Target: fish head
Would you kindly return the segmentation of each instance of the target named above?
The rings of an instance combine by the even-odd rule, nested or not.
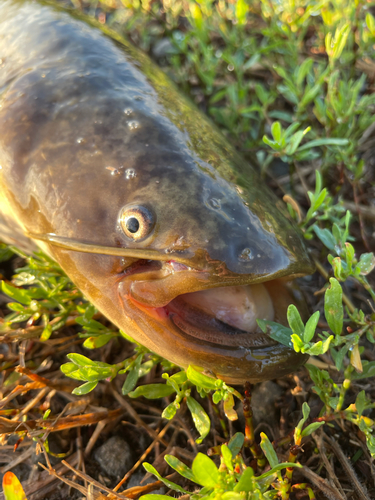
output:
[[[305,361],[306,357],[275,341],[260,330],[256,320],[262,319],[286,323],[286,311],[289,304],[295,301],[285,282],[314,271],[301,234],[295,224],[285,216],[279,202],[255,174],[248,179],[240,174],[234,183],[219,175],[209,164],[203,165],[182,154],[155,150],[141,154],[130,169],[102,169],[96,184],[105,188],[90,191],[88,182],[81,182],[82,195],[78,196],[75,186],[75,203],[55,213],[53,234],[63,234],[72,247],[60,248],[53,243],[48,245],[57,260],[89,299],[125,333],[158,354],[183,367],[191,365],[211,373],[232,384],[242,383],[247,380],[254,382],[284,375],[295,369]],[[80,241],[83,251],[76,245]]]

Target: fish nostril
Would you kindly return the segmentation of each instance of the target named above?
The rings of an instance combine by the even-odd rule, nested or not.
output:
[[[215,198],[211,198],[208,202],[208,203],[212,209],[219,210],[221,209],[221,203],[219,199]]]
[[[250,248],[247,248],[243,249],[238,258],[242,262],[248,262],[254,259],[254,254]]]

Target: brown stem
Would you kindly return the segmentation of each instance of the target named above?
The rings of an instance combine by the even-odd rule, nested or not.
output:
[[[258,467],[262,469],[266,464],[266,459],[261,449],[257,443],[255,439],[253,423],[253,413],[251,407],[251,386],[249,382],[245,382],[245,395],[243,403],[243,409],[245,421],[245,444],[250,450],[257,462]]]

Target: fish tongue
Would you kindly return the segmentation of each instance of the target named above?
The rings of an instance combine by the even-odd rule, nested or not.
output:
[[[130,288],[130,294],[134,299],[143,304],[152,307],[164,307],[176,297],[179,295],[197,291],[203,288],[208,279],[208,274],[200,271],[182,271],[173,273],[160,279],[144,280],[133,281]]]
[[[227,324],[244,331],[253,332],[257,330],[257,326],[256,319],[274,320],[274,309],[271,297],[263,284],[256,284],[255,285],[239,286],[231,286],[218,288],[214,288],[193,293],[189,293],[180,297],[179,300],[182,300]]]

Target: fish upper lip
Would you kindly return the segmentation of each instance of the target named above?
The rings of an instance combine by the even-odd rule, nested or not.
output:
[[[221,263],[209,262],[205,268],[198,268],[184,264],[171,258],[168,262],[162,261],[146,260],[138,261],[125,268],[119,276],[118,281],[129,281],[129,292],[133,299],[142,304],[149,307],[164,307],[176,297],[186,293],[202,291],[207,289],[234,286],[243,286],[264,283],[281,278],[292,280],[305,274],[289,274],[287,270],[281,270],[269,275],[238,274],[228,271],[225,267],[225,263]]]

